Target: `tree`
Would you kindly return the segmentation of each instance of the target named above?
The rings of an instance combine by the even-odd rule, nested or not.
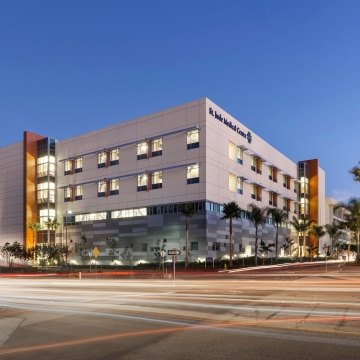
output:
[[[114,238],[109,237],[105,240],[107,240],[109,247],[109,255],[111,258],[111,260],[114,264],[115,266],[115,260],[118,259],[119,255],[119,251],[117,247],[117,240]]]
[[[36,239],[36,235],[41,229],[41,224],[39,223],[30,223],[28,224],[28,228],[30,228],[33,232],[33,247],[35,247],[37,243]]]
[[[359,247],[360,229],[360,199],[355,197],[351,197],[346,203],[340,203],[335,206],[335,208],[342,208],[348,211],[344,215],[344,221],[341,225],[350,230],[354,234],[356,241],[356,247],[357,257],[359,260],[360,251]]]
[[[165,250],[166,245],[163,241],[162,245],[160,245],[160,240],[158,239],[156,243],[156,247],[155,245],[154,250],[155,261],[159,268],[159,270],[162,262],[164,264],[165,259],[166,258],[161,256],[161,253],[166,251]]]
[[[131,272],[132,270],[132,262],[133,258],[132,249],[127,246],[126,246],[121,256],[125,263],[127,263],[131,268]]]
[[[293,221],[289,222],[293,225],[297,234],[298,239],[299,251],[300,252],[299,256],[302,261],[303,255],[302,248],[306,246],[306,233],[309,229],[311,225],[312,221],[302,220],[299,221],[296,217],[293,217]],[[303,236],[301,243],[300,241],[300,234],[304,235]]]
[[[254,224],[255,230],[255,266],[257,265],[258,251],[258,233],[259,227],[261,227],[265,224],[266,220],[266,215],[267,209],[265,208],[261,208],[254,204],[250,204],[248,207],[248,211],[247,211],[249,218],[250,222]]]
[[[232,201],[234,202],[224,203],[223,206],[223,210],[224,216],[220,219],[229,219],[229,265],[230,269],[232,267],[233,247],[232,241],[233,229],[233,219],[240,218],[241,214],[241,209],[236,202]]]
[[[260,247],[259,251],[267,256],[269,255],[267,254],[272,252],[271,248],[276,246],[274,245],[276,244],[270,243],[269,244],[265,243],[261,238],[260,243]],[[264,265],[264,260],[263,263]]]
[[[319,244],[319,242],[320,238],[324,236],[326,233],[321,225],[313,224],[308,232],[314,235],[317,239],[317,244]],[[317,250],[318,248],[318,246],[312,246],[312,251],[310,251],[310,255],[312,258],[312,254],[316,247]],[[311,247],[310,248],[310,243],[309,246],[309,251]]]
[[[290,257],[292,253],[292,247],[294,244],[294,240],[290,239],[286,237],[284,240],[284,241],[281,246],[281,247],[284,251],[285,255],[287,252]]]
[[[55,243],[55,238],[53,242],[51,240],[51,232],[53,232],[55,236],[56,231],[60,225],[60,224],[55,217],[54,219],[48,218],[48,220],[44,222],[44,224],[46,227],[48,231],[48,242],[51,243]]]
[[[354,166],[349,172],[353,175],[353,180],[357,182],[360,182],[360,163],[359,161],[358,166]]]
[[[185,268],[189,267],[188,266],[188,255],[189,251],[188,248],[189,228],[189,222],[192,217],[195,213],[195,211],[194,206],[187,204],[181,209],[181,213],[186,217],[186,223],[185,227],[186,233],[185,252]]]
[[[335,221],[334,220],[332,224],[326,224],[325,226],[326,232],[329,236],[331,240],[331,251],[333,254],[335,246],[336,242],[341,234],[339,224]]]
[[[280,227],[282,223],[286,222],[288,219],[288,212],[285,210],[280,209],[276,208],[268,208],[267,213],[268,216],[269,214],[272,218],[273,224],[276,228],[275,245],[275,257],[277,260],[278,256],[278,239],[279,227]]]

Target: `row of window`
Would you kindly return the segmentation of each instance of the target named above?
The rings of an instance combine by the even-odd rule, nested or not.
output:
[[[230,173],[229,174],[229,191],[236,192],[240,194],[244,194],[243,185],[244,182],[242,177],[236,176]],[[252,184],[251,187],[251,192],[250,194],[251,198],[257,201],[262,201],[262,195],[263,189],[260,185]],[[278,194],[275,192],[269,191],[269,205],[276,207],[278,206]],[[291,211],[290,204],[291,206],[291,199],[283,198],[283,210]],[[296,203],[294,203],[294,213],[298,213],[298,207]]]
[[[137,175],[137,191],[147,191],[157,189],[161,189],[163,180],[163,171],[159,171],[149,172],[145,172]],[[113,195],[118,195],[120,187],[120,179],[118,178],[107,180],[101,180],[97,182],[97,197],[105,197]],[[65,202],[81,200],[83,199],[83,185],[77,185],[75,186],[69,186],[64,188],[64,200]],[[199,183],[199,165],[197,164],[187,166],[187,184]]]
[[[163,146],[163,138],[157,138],[157,139],[142,141],[137,144],[137,160],[146,159],[152,157],[162,156]],[[119,164],[120,152],[118,148],[114,149],[108,150],[103,150],[97,153],[97,168],[103,168]],[[64,175],[69,175],[82,172],[83,168],[83,157],[77,157],[79,158],[64,160]],[[193,149],[199,147],[199,129],[195,129],[187,132],[187,150]]]
[[[229,159],[233,160],[242,165],[243,165],[243,154],[244,150],[241,146],[237,146],[237,145],[229,141]],[[262,174],[263,160],[262,158],[256,155],[251,155],[251,170],[259,174]],[[279,169],[274,166],[270,165],[268,167],[269,174],[268,172],[268,178],[277,184],[278,181]],[[283,173],[283,187],[290,189],[291,180],[291,176]],[[294,192],[298,192],[297,183],[295,183]]]

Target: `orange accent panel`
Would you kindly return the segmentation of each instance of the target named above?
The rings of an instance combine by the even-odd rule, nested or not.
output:
[[[36,180],[36,168],[37,146],[37,141],[42,139],[45,137],[40,135],[26,131],[24,134],[24,189],[25,187],[24,196],[24,244],[27,250],[28,249],[34,246],[37,242],[37,234],[27,227],[29,225],[37,222],[37,203]]]
[[[319,220],[318,215],[319,211],[318,204],[318,188],[319,184],[318,175],[318,170],[319,164],[317,158],[312,160],[307,160],[308,165],[309,177],[309,220],[314,220],[317,224]],[[318,240],[314,235],[310,235],[310,244],[318,247]]]

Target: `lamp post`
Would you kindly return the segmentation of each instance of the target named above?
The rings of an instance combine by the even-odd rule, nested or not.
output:
[[[65,255],[66,265],[67,267],[68,259],[68,239],[67,234],[68,216],[70,214],[72,214],[72,211],[70,210],[65,210],[65,248]]]

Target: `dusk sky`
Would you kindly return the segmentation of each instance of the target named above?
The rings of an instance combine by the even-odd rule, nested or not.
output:
[[[360,161],[360,1],[342,0],[262,0],[182,1],[158,0],[98,1],[0,0],[0,147],[20,141],[25,129],[61,140],[76,135],[204,97],[209,98],[294,161],[317,158],[326,173],[327,195],[343,201],[350,196],[360,196],[360,184],[354,183],[348,170]]]

